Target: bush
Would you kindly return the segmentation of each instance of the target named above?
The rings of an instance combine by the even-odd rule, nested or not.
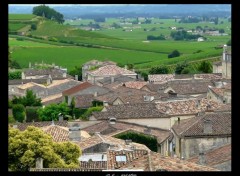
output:
[[[21,67],[17,61],[16,60],[12,60],[10,64],[9,65],[10,68],[21,69]]]
[[[152,67],[149,72],[149,74],[168,74],[170,72],[168,67],[164,66],[159,66],[161,67]]]
[[[130,139],[134,142],[146,145],[150,150],[157,152],[157,143],[158,143],[156,138],[148,136],[148,135],[141,134],[133,132],[126,132],[124,133],[118,134],[113,137],[117,137],[116,138],[127,140],[125,139]]]
[[[8,116],[8,123],[15,123],[16,122],[13,116]]]
[[[51,37],[49,40],[49,41],[58,42],[58,39],[54,37]]]
[[[74,114],[76,119],[78,119],[88,110],[86,109],[82,109],[74,108],[73,110],[73,114]]]
[[[35,121],[35,122],[40,121],[40,119],[37,113],[37,110],[41,107],[26,107],[26,122],[30,122]]]
[[[16,40],[21,41],[25,40],[22,38],[16,38]]]
[[[168,58],[172,58],[180,56],[180,52],[177,50],[175,50],[171,52],[168,56]]]
[[[25,115],[26,115],[24,106],[21,104],[16,104],[14,105],[13,106],[13,115],[14,119],[18,121],[19,122],[23,122],[24,118],[25,120]]]
[[[190,69],[191,68],[185,67],[181,72],[181,74],[189,74],[191,72]]]
[[[183,69],[186,67],[188,67],[188,64],[185,60],[185,62],[177,64],[176,68],[175,69],[175,73],[177,74],[181,74]]]
[[[103,108],[103,106],[99,106],[97,107],[91,107],[87,109],[87,111],[80,117],[84,120],[88,120],[88,119],[92,113],[93,112],[101,111]]]
[[[31,24],[31,30],[36,30],[37,29],[37,25],[35,24]]]
[[[14,72],[9,72],[8,75],[8,80],[21,79],[21,72],[20,71],[16,71]]]
[[[212,64],[208,61],[205,61],[201,62],[201,63],[198,68],[198,70],[204,73],[212,73]]]

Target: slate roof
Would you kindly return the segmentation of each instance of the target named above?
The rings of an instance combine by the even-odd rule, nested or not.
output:
[[[85,131],[91,134],[91,133],[100,132],[100,134],[110,136],[114,136],[114,135],[128,131],[131,131],[139,133],[145,133],[145,131],[147,128],[146,126],[140,125],[124,122],[120,122],[118,121],[114,124],[109,124],[109,122],[107,121],[102,121],[102,122],[88,127],[84,128],[84,132]],[[164,130],[151,127],[149,127],[151,130],[150,134],[148,131],[148,135],[156,136],[158,143],[161,143],[172,136],[172,133],[168,130]]]
[[[107,112],[94,112],[92,113],[95,118],[99,120],[107,119],[110,117],[114,117],[117,119],[129,119],[138,118],[159,118],[168,117],[167,115],[159,111],[154,103],[140,103],[136,104],[127,104],[108,106],[107,108]]]
[[[215,167],[214,166],[228,161],[231,161],[231,144],[227,144],[217,148],[214,148],[205,152],[206,165],[211,167]],[[198,165],[199,161],[198,156],[196,156],[189,158],[187,161],[195,163],[197,163]]]
[[[152,82],[156,82],[161,83],[168,82],[170,80],[174,79],[174,75],[172,74],[156,74],[152,75],[148,75],[148,79],[150,83]]]
[[[80,84],[73,87],[62,92],[63,95],[69,95],[73,94],[77,92],[93,86],[91,83],[87,82],[84,82]]]
[[[207,109],[207,106],[210,105],[210,107],[208,110],[213,110],[220,107],[221,104],[217,102],[210,100],[206,100],[208,99],[204,98],[199,100],[196,99],[191,99],[174,101],[160,102],[156,102],[156,106],[158,110],[169,115],[181,115],[196,114],[199,112],[206,111]],[[198,102],[199,104],[199,106],[198,107]],[[197,101],[201,101],[199,102]]]
[[[44,121],[40,122],[31,122],[21,123],[17,123],[17,128],[21,131],[27,130],[25,129],[29,126],[31,126],[40,127],[38,128],[43,127],[50,126],[52,123],[52,121]],[[54,124],[59,126],[66,127],[68,126],[68,122],[65,120],[63,121],[54,121]]]
[[[177,135],[183,137],[189,137],[208,136],[231,136],[231,112],[222,112],[220,113],[214,113],[206,114],[201,116],[197,116],[189,119],[183,120],[180,121],[180,124],[175,123],[172,128]],[[203,129],[204,121],[206,120],[210,120],[212,124],[212,133],[204,133]]]
[[[79,95],[75,96],[75,108],[87,108],[92,106],[92,102],[94,99],[94,95],[90,94],[87,94],[83,95]]]
[[[137,75],[136,73],[126,69],[119,67],[115,65],[105,65],[107,66],[103,66],[97,69],[92,71],[88,71],[88,75],[89,74],[96,76],[104,76],[119,75],[119,74],[124,75]]]

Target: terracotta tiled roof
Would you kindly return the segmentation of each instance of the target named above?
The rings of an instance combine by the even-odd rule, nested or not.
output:
[[[49,125],[51,126],[43,127],[42,128],[42,129],[45,133],[49,134],[54,138],[52,139],[56,142],[62,142],[69,141],[69,132],[67,127],[64,127],[56,125]]]
[[[189,119],[183,120],[180,121],[180,124],[174,124],[172,128],[177,135],[180,136],[190,137],[205,136],[219,136],[224,135],[231,136],[231,113],[229,112],[223,112],[219,113],[214,113],[206,114],[201,116],[197,116]],[[204,133],[204,122],[205,120],[209,120],[211,122],[212,126],[212,132],[210,133]]]
[[[86,94],[84,95],[79,95],[75,96],[75,104],[76,102],[75,107],[78,108],[87,108],[92,106],[92,102],[94,99],[93,100],[94,96],[95,95],[90,94]]]
[[[109,144],[111,147],[112,148],[117,150],[122,149],[130,149],[130,146],[126,144],[125,140],[118,139],[113,137],[99,134],[96,134],[91,137],[83,140],[77,143],[80,147],[83,153],[88,149],[102,143]],[[137,149],[150,150],[145,145],[133,142],[130,144],[135,147]]]
[[[231,104],[223,104],[218,108],[213,111],[230,111],[231,113]]]
[[[107,112],[93,112],[93,116],[98,119],[107,119],[112,116],[116,118],[117,119],[126,119],[131,118],[129,119],[136,118],[157,118],[168,117],[167,115],[159,111],[154,103],[139,103],[137,104],[126,104],[110,106],[107,107]]]
[[[160,102],[156,102],[156,107],[162,112],[171,115],[182,115],[191,114],[195,114],[199,112],[205,111],[207,110],[207,106],[210,105],[210,106],[209,110],[213,110],[219,107],[220,107],[221,104],[217,102],[210,100],[206,100],[208,99],[204,98],[199,100],[195,99],[181,100],[176,101]],[[198,101],[200,101],[199,103],[199,107],[198,105]]]
[[[78,85],[66,90],[61,93],[64,95],[70,95],[82,90],[83,90],[92,86],[94,86],[88,82],[83,82],[85,83],[82,83]]]
[[[211,73],[213,74],[209,73],[211,74],[196,74],[193,76],[197,79],[198,78],[210,80],[217,79],[221,79],[222,78],[222,74],[220,73]]]
[[[215,167],[214,166],[225,162],[231,160],[231,144],[229,144],[216,148],[210,150],[205,152],[206,165],[211,167]],[[198,156],[194,156],[194,157],[188,159],[187,161],[195,163],[197,163],[198,165],[199,161]]]
[[[220,97],[223,97],[224,95],[224,89],[222,88],[209,87],[209,89],[211,89],[214,93]]]
[[[101,169],[96,169],[90,168],[92,169],[80,168],[44,168],[40,169],[36,168],[30,168],[29,171],[32,172],[80,172],[84,171],[91,172],[98,172],[103,170]]]
[[[145,84],[146,86],[147,82],[133,81],[128,81],[130,82],[126,82],[122,85],[129,88],[137,89],[141,89]]]
[[[52,121],[44,121],[40,122],[31,122],[21,123],[17,123],[18,129],[21,131],[27,130],[25,129],[29,126],[41,127],[50,126],[52,123]],[[60,126],[66,127],[68,126],[68,122],[65,120],[63,121],[54,121],[54,124]]]
[[[92,71],[88,71],[88,74],[99,76],[104,76],[119,75],[119,74],[124,75],[137,75],[136,73],[126,69],[119,67],[115,65],[105,65],[107,66],[103,66],[97,69]]]
[[[43,98],[42,97],[42,101],[41,102],[45,105],[53,103],[58,103],[62,102],[62,93],[58,94],[51,95]]]
[[[90,161],[92,162],[84,161],[80,161],[80,168],[85,169],[95,169],[106,170],[107,168],[107,161]]]
[[[145,133],[146,127],[147,126],[140,125],[124,122],[117,122],[114,124],[109,124],[109,122],[107,121],[102,121],[102,122],[88,127],[84,128],[84,130],[91,134],[92,133],[99,132],[104,135],[111,136],[124,132],[131,131],[139,133]],[[163,130],[155,128],[149,127],[151,130],[151,132],[147,134],[150,135],[155,136],[157,139],[158,143],[162,143],[164,141],[168,138],[171,137],[172,133],[171,132],[167,130]]]
[[[108,169],[111,170],[132,170],[141,169],[144,171],[156,171],[160,170],[165,171],[220,171],[216,169],[211,167],[199,165],[195,163],[190,162],[176,158],[168,157],[161,156],[161,154],[156,152],[140,150],[127,151],[121,150],[122,151],[117,151],[109,150],[107,154],[108,156]],[[115,157],[120,155],[121,156],[126,156],[126,162],[117,162]]]
[[[172,74],[156,74],[152,75],[148,75],[148,79],[150,83],[153,82],[163,83],[168,81],[174,79],[174,75]]]

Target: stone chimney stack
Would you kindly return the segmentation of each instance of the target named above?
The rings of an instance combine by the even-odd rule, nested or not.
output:
[[[78,81],[78,75],[75,75],[75,80]]]
[[[36,161],[36,168],[39,169],[43,169],[43,158],[37,158]]]
[[[199,164],[204,165],[206,164],[206,157],[204,151],[205,153],[205,148],[203,144],[201,142],[199,145],[199,156],[198,158],[199,162],[198,160]]]
[[[115,82],[114,81],[114,76],[112,76],[111,79],[111,83]]]
[[[67,73],[65,71],[63,74],[63,78],[66,78],[67,77]]]
[[[125,70],[127,70],[127,65],[125,65]]]
[[[94,97],[97,97],[98,95],[98,93],[96,92],[94,92]]]
[[[208,119],[206,119],[205,121],[204,119],[203,129],[204,127],[203,132],[205,134],[211,134],[212,132],[212,121]]]
[[[63,116],[60,112],[58,116],[59,121],[63,121]]]
[[[74,123],[73,125],[69,127],[69,140],[75,142],[73,141],[77,142],[81,141],[81,132],[80,125],[78,123]]]
[[[149,134],[151,133],[151,129],[149,125],[148,124],[146,129],[144,129],[144,133]]]
[[[29,68],[33,67],[31,66],[31,62],[29,62]]]

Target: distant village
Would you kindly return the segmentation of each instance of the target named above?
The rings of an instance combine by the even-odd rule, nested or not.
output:
[[[102,111],[94,111],[84,120],[78,118],[74,114],[71,119],[59,114],[58,120],[40,121],[33,120],[29,121],[26,117],[23,121],[10,124],[11,127],[24,131],[29,126],[34,126],[40,128],[47,134],[51,135],[55,142],[71,141],[80,147],[82,154],[78,159],[80,167],[71,171],[112,171],[116,170],[141,171],[231,171],[231,48],[224,45],[221,60],[213,64],[213,73],[205,74],[162,74],[148,75],[148,82],[144,80],[135,70],[117,66],[116,62],[92,60],[84,64],[82,68],[82,82],[78,78],[78,74],[74,77],[67,74],[67,70],[54,64],[45,69],[37,69],[33,67],[39,64],[29,63],[29,68],[22,71],[22,79],[14,80],[9,80],[8,90],[9,100],[25,96],[27,91],[31,90],[37,97],[41,98],[42,108],[46,107],[52,104],[59,104],[64,102],[68,105],[80,110],[90,108],[97,104],[103,106]],[[134,139],[121,139],[116,136],[128,133],[140,134],[156,140],[156,150],[154,151],[144,144],[135,142]],[[64,171],[64,168],[44,168],[44,160],[41,158],[36,161],[36,167],[32,167],[29,171]],[[8,112],[11,117],[13,110],[9,108]]]

